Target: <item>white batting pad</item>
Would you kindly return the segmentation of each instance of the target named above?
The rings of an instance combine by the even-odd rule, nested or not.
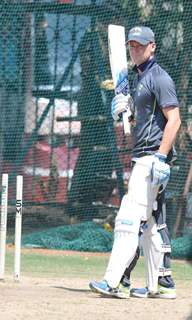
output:
[[[119,284],[122,276],[126,268],[132,261],[135,255],[136,250],[138,245],[138,235],[133,233],[127,232],[116,232],[115,235],[113,247],[108,265],[106,271],[104,278],[112,288],[116,288]]]
[[[140,224],[142,220],[146,221],[147,219],[151,219],[153,204],[157,196],[158,188],[151,185],[151,171],[153,156],[147,156],[138,160],[133,168],[129,182],[128,190],[128,194],[123,197],[120,208],[115,221],[115,234],[113,247],[108,266],[104,278],[113,289],[118,286],[122,276],[127,266],[129,266],[133,259],[138,245],[138,236]],[[160,260],[159,251],[157,248],[156,239],[158,233],[158,240],[160,236],[156,229],[154,229],[152,224],[149,234],[145,243],[145,250],[148,255],[152,253],[154,257],[148,262],[149,258],[147,258],[148,267],[149,269],[148,282],[151,288],[155,288],[157,285],[156,281],[157,277],[156,272],[156,268],[158,273]]]
[[[145,262],[146,268],[146,278],[147,286],[150,292],[157,292],[158,288],[158,283],[159,269],[163,262],[163,259],[164,255],[162,251],[162,240],[157,228],[154,217],[151,217],[148,221],[145,227],[143,234],[141,238],[141,244],[143,248]]]

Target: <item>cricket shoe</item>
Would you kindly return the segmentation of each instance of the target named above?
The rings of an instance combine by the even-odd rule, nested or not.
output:
[[[176,292],[175,288],[167,288],[162,286],[158,286],[158,292],[154,293],[151,293],[146,286],[146,288],[131,289],[130,294],[130,296],[134,297],[143,298],[153,298],[170,299],[175,299],[176,297]]]
[[[169,299],[176,299],[176,291],[175,287],[169,288],[165,288],[167,287],[161,286],[159,284],[158,289],[158,291],[160,298]]]
[[[118,284],[120,285],[116,288],[112,288],[108,285],[107,281],[104,280],[100,282],[95,281],[91,281],[89,284],[89,286],[92,292],[98,293],[102,295],[107,296],[113,297],[121,299],[128,299],[130,296],[130,288],[122,285],[123,284]]]

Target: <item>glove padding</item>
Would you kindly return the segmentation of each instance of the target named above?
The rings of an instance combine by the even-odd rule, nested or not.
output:
[[[129,93],[126,97],[123,93],[121,93],[117,95],[113,98],[111,105],[111,113],[114,120],[116,121],[120,119],[120,115],[125,111],[129,113],[128,116],[130,119],[133,115],[133,102],[132,98]]]
[[[153,186],[161,186],[162,184],[164,190],[169,180],[170,174],[170,166],[166,163],[165,163],[167,156],[159,153],[156,153],[154,156],[154,160],[152,164],[151,177]]]

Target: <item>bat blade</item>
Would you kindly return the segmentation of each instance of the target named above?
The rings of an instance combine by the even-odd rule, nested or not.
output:
[[[128,95],[129,91],[128,71],[127,64],[126,48],[125,41],[125,29],[123,26],[110,24],[108,27],[108,38],[109,56],[111,69],[112,77],[114,84],[115,90],[115,94],[118,94],[123,93],[124,95]],[[130,129],[129,116],[128,112],[124,112],[123,115],[123,119],[124,133],[126,134],[130,134]]]

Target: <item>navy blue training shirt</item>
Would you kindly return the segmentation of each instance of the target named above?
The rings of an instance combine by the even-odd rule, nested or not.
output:
[[[135,124],[132,131],[133,139],[133,157],[140,157],[146,155],[155,153],[159,148],[162,138],[164,129],[167,121],[161,109],[171,106],[179,107],[179,103],[177,97],[174,82],[167,72],[156,63],[155,59],[152,59],[138,67],[143,72],[141,75],[137,73],[133,86],[132,96],[134,101],[136,126]]]

